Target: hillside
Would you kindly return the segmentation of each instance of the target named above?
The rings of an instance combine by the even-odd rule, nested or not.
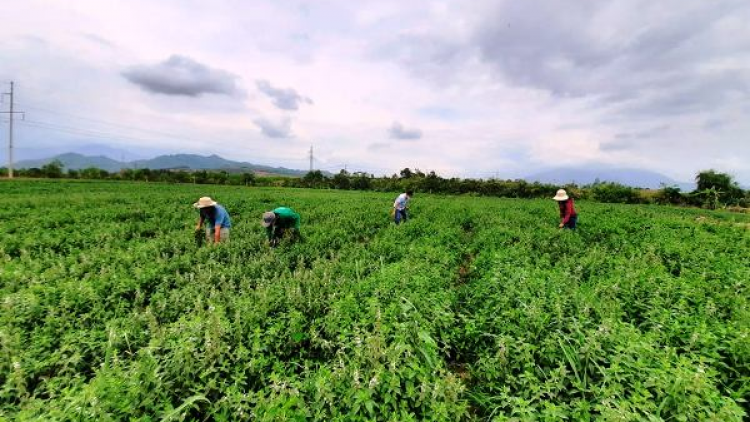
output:
[[[261,172],[274,175],[297,176],[303,176],[307,171],[254,164],[246,162],[240,162],[225,159],[217,155],[203,156],[195,154],[181,154],[163,155],[148,159],[129,161],[119,161],[103,156],[92,156],[75,153],[65,153],[42,159],[26,160],[16,163],[16,168],[28,168],[39,167],[58,159],[66,169],[72,169],[76,170],[91,167],[96,167],[111,172],[115,172],[125,168],[174,169],[208,170],[245,171]]]
[[[28,168],[39,168],[55,160],[62,162],[65,169],[72,169],[76,170],[85,168],[94,167],[102,169],[111,172],[117,171],[128,166],[124,163],[102,155],[94,156],[89,156],[76,153],[66,153],[43,159],[37,159],[23,160],[16,163],[15,167],[19,169]]]
[[[694,186],[690,183],[680,182],[662,174],[648,170],[624,168],[600,168],[602,167],[588,168],[569,167],[567,168],[557,168],[541,172],[524,177],[525,180],[553,184],[563,185],[569,183],[574,183],[578,185],[585,185],[594,183],[598,181],[605,182],[614,182],[629,186],[642,188],[657,189],[663,184],[670,185],[676,185],[685,190],[692,190]]]

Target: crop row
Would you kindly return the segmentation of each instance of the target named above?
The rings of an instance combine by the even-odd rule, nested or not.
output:
[[[750,394],[750,316],[747,305],[750,274],[750,236],[733,215],[654,207],[581,204],[582,226],[576,233],[556,230],[556,206],[543,201],[417,196],[409,223],[397,227],[389,221],[390,194],[111,183],[16,182],[3,184],[15,207],[0,210],[0,288],[3,298],[0,314],[0,410],[16,420],[343,420],[742,420]],[[196,215],[190,204],[204,194],[217,198],[230,211],[234,224],[231,243],[197,249],[191,237]],[[291,206],[302,214],[304,241],[268,250],[259,221],[260,213],[280,205]]]

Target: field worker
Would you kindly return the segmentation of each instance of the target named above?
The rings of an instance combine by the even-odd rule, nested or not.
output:
[[[577,221],[577,213],[574,207],[574,203],[573,199],[569,197],[564,189],[559,189],[553,199],[558,202],[561,222],[560,221],[559,228],[575,229]]]
[[[286,207],[280,207],[264,213],[262,217],[262,226],[266,228],[269,244],[272,247],[277,246],[287,230],[290,230],[293,239],[297,239],[301,236],[299,232],[300,226],[300,216],[293,209]]]
[[[393,206],[394,208],[394,220],[397,225],[404,221],[404,223],[407,219],[407,210],[409,206],[409,202],[413,195],[413,190],[407,190],[406,192],[399,195],[396,199]]]
[[[193,206],[199,210],[200,217],[195,230],[199,232],[205,221],[206,239],[208,243],[217,243],[229,241],[229,230],[231,226],[230,218],[225,208],[220,205],[209,197],[201,197]]]

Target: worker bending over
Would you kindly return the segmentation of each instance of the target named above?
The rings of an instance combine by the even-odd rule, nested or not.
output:
[[[396,199],[393,206],[394,208],[394,220],[397,225],[408,220],[407,211],[409,207],[409,202],[413,194],[413,190],[407,190],[406,192],[399,195]]]
[[[262,217],[262,224],[266,229],[270,247],[276,247],[288,229],[293,240],[298,240],[300,237],[300,216],[293,209],[286,207],[280,207],[264,213]]]
[[[556,196],[552,198],[559,203],[560,221],[559,228],[575,229],[577,222],[577,213],[575,209],[573,199],[568,196],[565,190],[561,189],[557,191]]]
[[[199,212],[200,217],[196,227],[196,231],[200,231],[205,221],[206,242],[210,243],[217,243],[229,241],[229,231],[231,227],[231,221],[227,210],[209,197],[201,197],[198,202],[192,204]]]

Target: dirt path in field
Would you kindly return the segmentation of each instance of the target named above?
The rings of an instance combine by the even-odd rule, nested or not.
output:
[[[477,254],[476,245],[473,245],[475,233],[474,226],[471,221],[462,223],[461,227],[463,231],[461,242],[462,249],[464,249],[460,263],[456,271],[456,277],[453,288],[458,294],[463,289],[467,288],[475,274],[473,270],[473,265]],[[458,352],[458,345],[452,345],[453,349],[446,361],[447,369],[459,378],[468,391],[472,382],[470,369],[468,360]],[[456,325],[460,324],[460,316],[464,311],[464,304],[458,297],[453,308],[454,313],[456,316]],[[469,400],[468,405],[468,412],[472,415],[476,415],[477,411]]]
[[[457,272],[457,280],[456,285],[459,286],[466,284],[469,280],[471,271],[471,267],[475,258],[475,254],[473,250],[463,252],[462,260]],[[462,243],[470,245],[474,236],[474,228],[471,222],[462,223],[463,236]]]

